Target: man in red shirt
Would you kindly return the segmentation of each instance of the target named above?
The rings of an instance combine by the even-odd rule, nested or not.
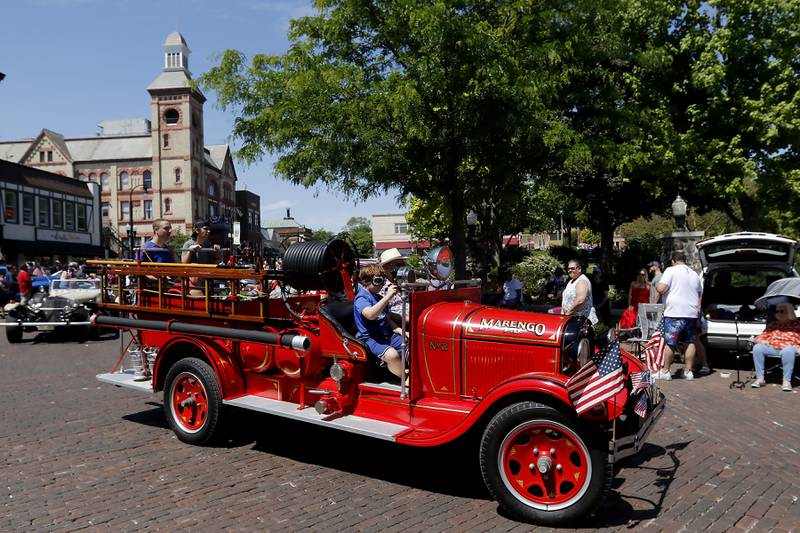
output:
[[[26,305],[31,295],[32,284],[30,276],[28,272],[29,268],[29,264],[22,264],[19,269],[19,272],[17,280],[19,289],[21,303]]]

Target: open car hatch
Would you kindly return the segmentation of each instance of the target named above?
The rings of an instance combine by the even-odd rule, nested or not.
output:
[[[789,237],[766,233],[748,232],[725,234],[702,241],[697,244],[700,260],[703,268],[720,263],[731,264],[767,264],[780,265],[787,269],[792,267],[798,243]]]

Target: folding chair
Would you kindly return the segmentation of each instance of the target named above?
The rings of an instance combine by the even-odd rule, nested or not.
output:
[[[653,304],[643,303],[638,306],[637,323],[636,328],[634,328],[635,334],[627,340],[635,346],[635,355],[641,360],[643,352],[650,338],[660,323],[663,319],[664,308],[664,304]]]

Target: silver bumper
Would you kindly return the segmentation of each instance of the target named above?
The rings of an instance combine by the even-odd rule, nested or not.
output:
[[[629,435],[618,439],[609,441],[609,460],[613,463],[624,458],[638,453],[646,441],[649,434],[654,427],[656,422],[663,414],[666,402],[666,397],[661,393],[661,401],[654,406],[653,410],[635,435]]]

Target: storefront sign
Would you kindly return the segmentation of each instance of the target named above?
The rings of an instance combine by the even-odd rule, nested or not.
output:
[[[37,230],[37,241],[53,241],[65,243],[87,244],[91,244],[91,237],[89,234],[52,230]]]

